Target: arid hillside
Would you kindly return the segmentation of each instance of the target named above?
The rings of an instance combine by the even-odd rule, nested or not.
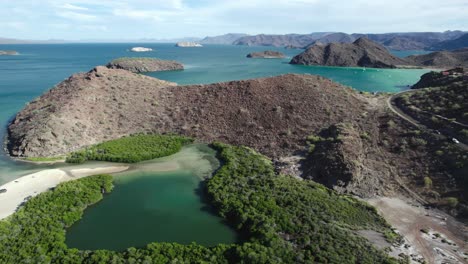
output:
[[[208,85],[176,86],[171,83],[121,70],[108,69],[104,67],[98,67],[90,72],[74,75],[32,102],[16,116],[9,128],[9,149],[12,156],[51,156],[63,154],[102,141],[140,132],[175,133],[193,136],[202,141],[210,142],[216,140],[234,144],[247,145],[271,156],[290,154],[300,149],[305,137],[324,126],[355,119],[365,110],[366,100],[355,91],[318,76],[304,75],[285,75],[271,78],[229,82]]]

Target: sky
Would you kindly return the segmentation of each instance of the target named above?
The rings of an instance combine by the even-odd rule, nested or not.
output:
[[[91,39],[169,39],[185,37],[199,37],[220,35],[225,33],[270,34],[325,32],[371,33],[464,30],[468,30],[468,0],[340,0],[202,0],[27,0],[0,0],[0,37],[41,40],[50,39],[82,40]]]

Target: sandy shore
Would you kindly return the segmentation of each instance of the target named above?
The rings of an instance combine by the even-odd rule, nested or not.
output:
[[[0,186],[0,190],[5,189],[8,191],[4,193],[0,193],[0,219],[3,219],[14,213],[18,207],[27,197],[36,195],[58,185],[59,183],[77,179],[84,177],[98,174],[113,173],[121,172],[126,170],[130,167],[124,165],[108,166],[102,165],[104,166],[95,167],[91,166],[86,168],[81,167],[75,168],[71,167],[58,169],[49,169],[27,175]]]

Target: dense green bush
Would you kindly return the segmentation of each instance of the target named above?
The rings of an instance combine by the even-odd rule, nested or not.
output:
[[[0,222],[0,263],[313,263],[396,263],[383,252],[376,249],[365,239],[357,235],[355,231],[364,229],[377,231],[395,240],[396,235],[372,207],[351,197],[339,195],[333,191],[313,182],[275,174],[270,160],[248,148],[230,146],[218,143],[213,145],[219,152],[223,165],[207,183],[206,188],[209,197],[221,216],[243,233],[245,240],[242,244],[220,245],[209,248],[195,244],[183,245],[172,243],[152,243],[143,249],[130,248],[123,252],[115,252],[106,250],[88,251],[67,248],[65,241],[65,229],[71,225],[81,217],[86,207],[102,199],[102,190],[108,193],[112,188],[112,177],[107,175],[94,176],[60,184],[55,190],[43,193],[31,199],[17,212],[6,220]]]
[[[87,160],[106,161],[115,162],[134,163],[170,155],[176,153],[186,144],[192,142],[192,139],[186,137],[171,135],[137,134],[137,135],[129,136],[95,145],[76,152],[71,153],[67,158],[67,163],[82,163]]]

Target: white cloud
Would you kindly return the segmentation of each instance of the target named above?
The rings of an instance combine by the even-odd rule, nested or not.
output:
[[[308,33],[316,31],[340,31],[349,33],[360,32],[367,33],[405,31],[440,31],[450,29],[468,30],[468,0],[427,0],[423,1],[393,0],[355,0],[341,1],[319,0],[145,0],[47,0],[40,1],[20,0],[0,0],[0,23],[3,35],[28,38],[40,38],[44,33],[47,37],[64,38],[71,36],[78,38],[100,37],[117,38],[124,36],[128,38],[153,37],[175,38],[173,37],[214,35],[232,32],[279,34],[288,33]],[[91,25],[99,25],[94,31],[78,30],[82,28],[91,29]],[[68,24],[67,29],[53,25]],[[30,31],[14,30],[22,26]],[[91,36],[92,32],[100,32],[103,34]],[[14,24],[20,20],[23,24]]]
[[[89,8],[83,7],[76,5],[68,3],[66,3],[62,5],[61,8],[71,10],[80,10],[82,11],[89,10]]]

